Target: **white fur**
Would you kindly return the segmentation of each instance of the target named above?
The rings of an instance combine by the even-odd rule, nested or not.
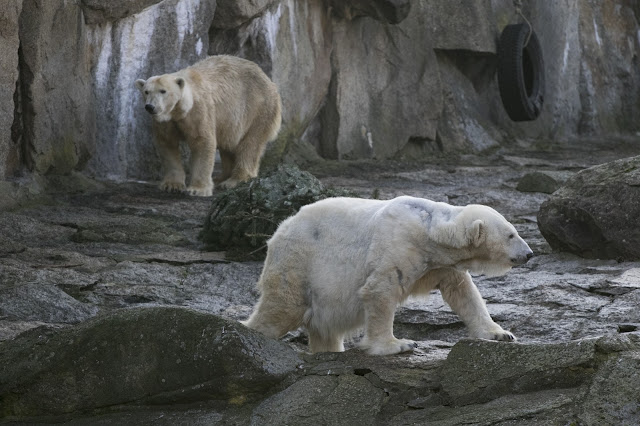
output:
[[[347,198],[326,199],[304,207],[294,216],[284,221],[269,242],[267,257],[258,285],[261,297],[252,314],[244,324],[274,338],[280,337],[291,330],[305,325],[309,334],[309,344],[312,352],[344,350],[343,336],[364,326],[365,334],[360,346],[372,354],[391,354],[412,350],[415,345],[413,341],[396,339],[393,335],[393,322],[396,306],[412,294],[425,294],[434,289],[440,289],[444,299],[466,324],[472,337],[501,340],[515,340],[514,336],[503,329],[490,318],[484,303],[469,273],[503,274],[515,265],[525,263],[533,253],[509,222],[493,209],[478,204],[460,207],[418,198],[404,196],[388,201]]]
[[[262,155],[268,142],[275,139],[281,124],[281,101],[276,86],[255,63],[236,57],[220,55],[210,57],[178,72],[136,80],[135,85],[143,95],[145,108],[152,114],[155,144],[163,164],[164,176],[160,185],[161,189],[169,191],[185,191],[191,195],[211,196],[214,188],[212,177],[216,150],[219,150],[222,163],[222,172],[217,180],[222,188],[232,188],[244,181],[257,176]],[[191,177],[189,187],[185,187],[186,179],[180,148],[180,142],[185,142],[189,148]]]

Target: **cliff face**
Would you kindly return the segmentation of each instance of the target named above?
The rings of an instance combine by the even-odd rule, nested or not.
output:
[[[234,54],[256,61],[273,79],[282,92],[284,125],[281,138],[269,148],[268,162],[303,152],[339,159],[363,158],[420,157],[435,151],[481,152],[520,140],[568,140],[584,135],[634,134],[640,128],[639,8],[636,2],[579,0],[550,2],[524,2],[523,12],[537,33],[542,46],[547,84],[544,109],[536,122],[511,123],[501,104],[496,81],[497,41],[505,25],[522,21],[511,1],[361,0],[342,1],[318,0],[250,0],[218,3],[214,0],[71,0],[63,2],[41,2],[34,0],[6,0],[0,6],[3,18],[0,36],[0,179],[11,179],[25,170],[38,174],[63,174],[75,170],[113,179],[156,179],[160,167],[151,141],[150,123],[133,84],[136,79],[180,69],[210,54]]]

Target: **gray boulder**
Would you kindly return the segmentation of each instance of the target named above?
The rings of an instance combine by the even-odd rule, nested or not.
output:
[[[300,360],[293,350],[281,343],[265,338],[235,322],[185,309],[153,307],[121,310],[57,332],[47,332],[35,329],[12,341],[0,343],[0,410],[5,416],[26,417],[69,413],[128,403],[157,404],[181,403],[205,400],[216,400],[241,404],[263,398],[276,385],[295,370]]]
[[[640,259],[640,229],[637,224],[640,213],[640,156],[615,161],[583,170],[567,181],[565,185],[553,194],[550,199],[541,205],[538,215],[538,223],[542,234],[553,248],[562,251],[568,251],[584,257],[622,259]]]
[[[344,425],[373,425],[384,401],[384,391],[365,378],[351,374],[337,376],[310,376],[302,378],[285,390],[267,399],[254,410],[251,419],[251,425],[316,425],[321,424]]]
[[[594,376],[592,382],[580,411],[577,417],[585,424],[610,424],[629,425],[638,424],[640,419],[640,354],[639,350],[628,351],[630,345],[623,341],[612,346],[608,345],[600,345],[600,350],[605,360]]]
[[[475,424],[636,424],[640,418],[639,394],[640,376],[629,372],[637,370],[640,351],[640,335],[630,334],[551,344],[513,344],[476,340],[463,340],[455,345],[442,365],[438,382],[441,386],[436,395],[419,398],[409,403],[415,410],[407,410],[393,417],[389,424],[399,425],[420,424],[446,425]],[[429,377],[429,371],[423,377]]]
[[[574,342],[527,345],[518,344],[504,345],[492,341],[481,342],[465,339],[454,345],[443,367],[443,389],[454,404],[463,405],[486,402],[505,395],[518,394],[556,388],[569,388],[578,386],[590,379],[592,374],[588,367],[595,356],[596,348],[596,340],[585,340]]]
[[[571,176],[571,172],[557,171],[538,171],[525,174],[518,182],[516,189],[522,192],[538,192],[550,194],[554,192],[561,187],[564,182]]]

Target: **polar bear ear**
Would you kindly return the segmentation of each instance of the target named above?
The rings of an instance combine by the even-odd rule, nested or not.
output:
[[[143,90],[144,86],[146,83],[146,81],[142,79],[137,79],[135,82],[135,86],[141,91]]]
[[[479,246],[485,241],[486,237],[486,226],[483,220],[478,219],[473,221],[470,226],[467,230],[467,236],[469,243],[475,247]]]
[[[183,78],[179,77],[175,79],[176,84],[182,89],[185,85],[185,80]]]

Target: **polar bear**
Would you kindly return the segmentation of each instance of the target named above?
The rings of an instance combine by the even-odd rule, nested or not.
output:
[[[425,199],[403,196],[387,201],[351,198],[330,198],[303,207],[299,212],[282,223],[269,241],[267,255],[258,286],[261,296],[252,314],[243,324],[274,338],[305,325],[309,335],[309,347],[312,352],[335,352],[344,350],[343,341],[345,336],[360,328],[364,328],[364,336],[359,345],[370,354],[383,355],[411,351],[415,346],[414,342],[393,337],[393,324],[396,307],[410,295],[427,294],[434,289],[439,289],[444,299],[465,323],[472,337],[488,339],[512,341],[515,337],[492,320],[469,272],[494,276],[504,274],[514,266],[526,263],[533,253],[511,224],[494,209],[481,205],[454,206]]]
[[[154,76],[146,80],[138,79],[135,84],[144,96],[145,108],[153,117],[153,129],[156,147],[163,164],[164,176],[159,188],[168,191],[185,191],[185,176],[179,148],[179,141],[186,142],[190,150],[190,183],[186,190],[190,195],[211,196],[214,186],[212,179],[216,149],[219,149],[222,162],[222,173],[218,181],[221,188],[232,188],[241,182],[257,176],[261,157],[268,142],[276,138],[281,124],[281,100],[276,86],[255,63],[237,57],[222,55],[210,57],[176,73]]]

